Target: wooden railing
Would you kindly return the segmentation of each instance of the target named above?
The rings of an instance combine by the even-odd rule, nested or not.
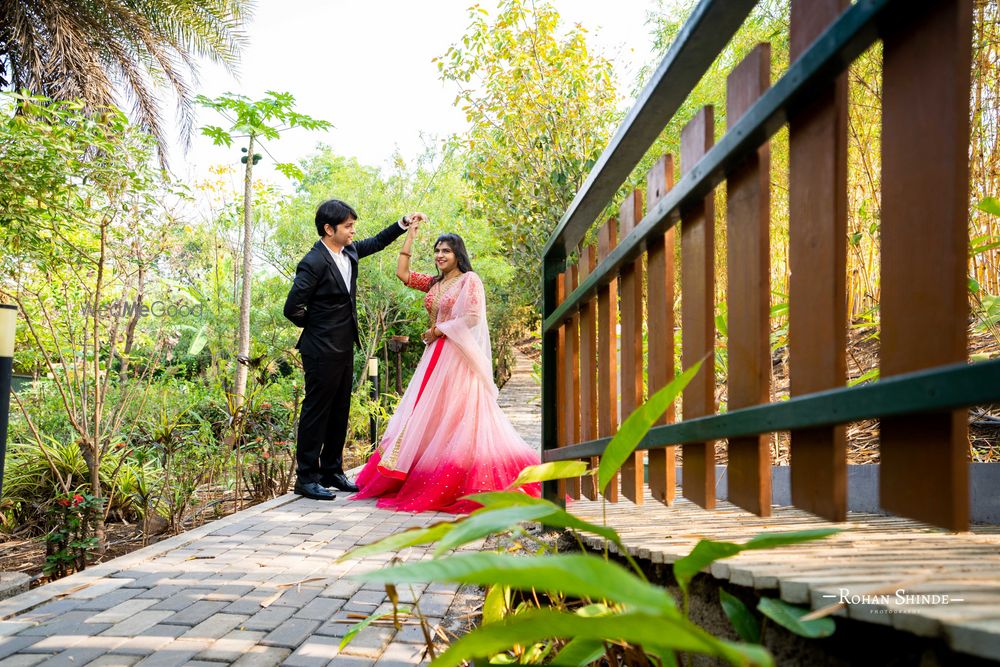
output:
[[[643,400],[643,370],[650,394],[674,377],[675,244],[680,244],[682,366],[707,358],[705,367],[682,394],[683,420],[673,423],[671,409],[608,488],[606,498],[644,502],[643,464],[648,453],[648,488],[654,498],[669,505],[676,496],[675,448],[682,446],[683,496],[708,509],[715,505],[715,441],[728,440],[728,497],[731,502],[763,517],[771,512],[770,433],[790,430],[791,494],[794,505],[831,520],[844,520],[847,512],[846,423],[880,418],[880,502],[886,510],[957,531],[969,526],[967,406],[1000,400],[1000,359],[967,365],[968,161],[972,7],[964,0],[791,0],[790,69],[771,87],[769,46],[761,43],[728,76],[726,133],[715,143],[712,107],[701,108],[681,131],[679,183],[673,184],[673,156],[663,156],[647,174],[645,196],[637,189],[621,203],[617,217],[600,225],[597,248],[580,246],[584,236],[755,5],[749,0],[702,0],[556,228],[543,254],[543,445],[545,461],[598,458],[617,429],[619,415],[628,416]],[[845,68],[879,38],[883,43],[880,381],[867,385],[846,387],[847,103]],[[790,400],[769,403],[769,137],[789,125],[789,252],[790,256],[789,315]],[[716,415],[714,374],[714,188],[726,181],[728,348],[728,412]],[[598,496],[589,476],[565,486],[570,496]],[[545,496],[561,501],[563,489],[549,482]],[[643,326],[648,340],[648,354],[642,354]]]

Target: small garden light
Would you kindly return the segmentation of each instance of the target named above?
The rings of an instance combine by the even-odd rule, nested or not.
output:
[[[2,497],[3,479],[9,418],[9,410],[13,365],[13,357],[16,323],[17,307],[9,304],[0,304],[0,495]]]
[[[370,398],[373,402],[378,400],[378,358],[370,358],[368,361],[367,373],[370,384]],[[377,426],[375,414],[371,412],[369,425],[370,429],[370,442],[373,450],[377,443]]]

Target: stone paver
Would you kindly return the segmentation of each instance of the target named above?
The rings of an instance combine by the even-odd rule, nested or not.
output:
[[[420,665],[424,644],[419,628],[408,621],[400,631],[386,624],[370,625],[340,652],[340,640],[359,619],[356,614],[390,610],[383,586],[351,580],[350,575],[387,567],[388,554],[338,563],[336,559],[351,549],[408,528],[426,526],[452,517],[434,513],[415,515],[378,510],[372,501],[350,502],[343,493],[333,502],[312,501],[289,494],[34,590],[0,602],[0,667],[32,667],[36,665],[91,665],[95,667],[266,666],[308,667],[332,664],[341,667]],[[536,395],[539,389],[530,376],[531,364],[523,358],[499,400],[528,443],[537,444],[538,414]],[[455,586],[400,586],[401,603],[416,602],[431,620],[443,618],[454,596]],[[400,554],[407,561],[430,557],[430,549],[421,545]]]
[[[358,619],[349,613],[368,613],[387,606],[385,591],[379,585],[365,585],[347,575],[386,567],[387,558],[381,556],[359,562],[335,562],[348,549],[413,526],[425,526],[449,517],[439,514],[413,515],[379,511],[368,501],[353,502],[341,497],[329,503],[288,496],[279,502],[219,521],[168,550],[148,549],[146,559],[133,558],[119,569],[114,560],[73,576],[82,579],[92,573],[102,589],[92,596],[86,587],[56,600],[37,597],[46,587],[32,591],[40,603],[18,612],[18,596],[0,603],[0,666],[73,665],[91,664],[100,667],[169,667],[184,665],[288,665],[294,667],[335,664],[347,667],[375,665],[384,652],[387,664],[419,664],[420,645],[413,642],[412,625],[400,631],[411,641],[401,648],[392,648],[395,629],[386,625],[368,626],[341,652],[340,639]],[[445,588],[402,587],[399,594],[407,601],[416,596],[428,615],[443,616],[451,597]],[[411,548],[408,559],[429,557],[429,548]]]

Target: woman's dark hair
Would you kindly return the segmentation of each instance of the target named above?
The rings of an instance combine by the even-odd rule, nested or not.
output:
[[[315,218],[316,229],[320,237],[326,236],[324,226],[328,224],[335,228],[349,218],[358,219],[357,213],[351,206],[340,200],[332,199],[324,202],[318,207]]]
[[[466,247],[462,238],[456,234],[447,233],[439,236],[433,246],[436,251],[440,243],[446,243],[456,256],[458,268],[462,274],[473,270]],[[444,277],[439,268],[438,275],[432,279],[432,284],[441,281]]]

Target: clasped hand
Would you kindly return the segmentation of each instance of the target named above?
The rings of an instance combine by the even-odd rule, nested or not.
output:
[[[442,336],[434,326],[433,326],[421,335],[421,338],[425,344],[430,344],[438,338]]]
[[[404,223],[408,230],[411,226],[415,226],[422,222],[427,221],[427,217],[424,213],[420,212],[414,212],[404,216]]]

